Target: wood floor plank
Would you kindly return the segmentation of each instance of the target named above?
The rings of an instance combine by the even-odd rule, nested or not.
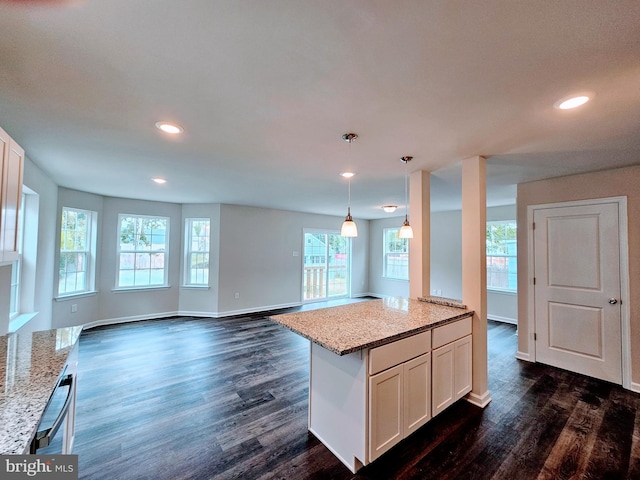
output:
[[[80,339],[76,452],[79,456],[79,478],[92,480],[259,479],[354,479],[367,480],[418,479],[492,479],[524,480],[536,478],[640,478],[640,396],[610,384],[546,366],[516,360],[517,337],[514,326],[489,321],[489,386],[493,401],[483,410],[460,400],[355,476],[307,430],[309,365],[309,342],[258,314],[220,319],[177,317],[101,327],[84,332]]]

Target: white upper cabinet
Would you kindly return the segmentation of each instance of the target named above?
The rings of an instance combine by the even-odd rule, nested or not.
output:
[[[18,231],[19,211],[21,204],[24,158],[24,150],[0,127],[0,138],[1,168],[2,176],[0,186],[0,263],[12,262],[18,258]]]

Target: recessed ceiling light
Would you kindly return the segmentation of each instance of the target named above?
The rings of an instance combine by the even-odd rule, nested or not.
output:
[[[345,178],[350,178],[354,176],[356,174],[352,172],[343,172],[339,174]]]
[[[167,182],[167,180],[163,178],[157,177],[152,178],[152,180],[158,184],[166,184]]]
[[[181,126],[173,123],[160,121],[156,122],[155,126],[159,129],[166,133],[173,134],[178,134],[183,132],[184,130]]]
[[[392,213],[396,211],[397,207],[396,205],[386,205],[382,207],[385,213]]]
[[[564,97],[553,104],[556,109],[566,110],[576,108],[583,105],[589,101],[593,96],[593,94],[587,93],[577,95],[573,95],[569,97]]]

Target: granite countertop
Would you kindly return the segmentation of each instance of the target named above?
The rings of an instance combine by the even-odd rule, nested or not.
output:
[[[11,334],[0,337],[0,454],[19,454],[28,453],[30,443],[67,360],[69,354],[80,336],[83,327],[69,327],[25,334]]]
[[[271,316],[270,319],[317,344],[339,355],[344,355],[357,351],[377,346],[464,318],[472,316],[474,312],[465,308],[446,306],[427,301],[397,297],[392,297],[333,307]]]

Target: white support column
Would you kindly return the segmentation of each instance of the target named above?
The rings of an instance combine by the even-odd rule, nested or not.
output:
[[[430,295],[430,172],[424,171],[418,171],[410,174],[410,215],[409,220],[413,230],[414,236],[409,242],[409,259],[410,263],[409,270],[409,298],[416,298]]]
[[[463,160],[462,167],[462,299],[469,309],[474,310],[473,321],[473,383],[472,390],[467,397],[468,401],[483,408],[491,401],[488,385],[487,322],[486,261],[486,161],[484,157],[478,156]]]

